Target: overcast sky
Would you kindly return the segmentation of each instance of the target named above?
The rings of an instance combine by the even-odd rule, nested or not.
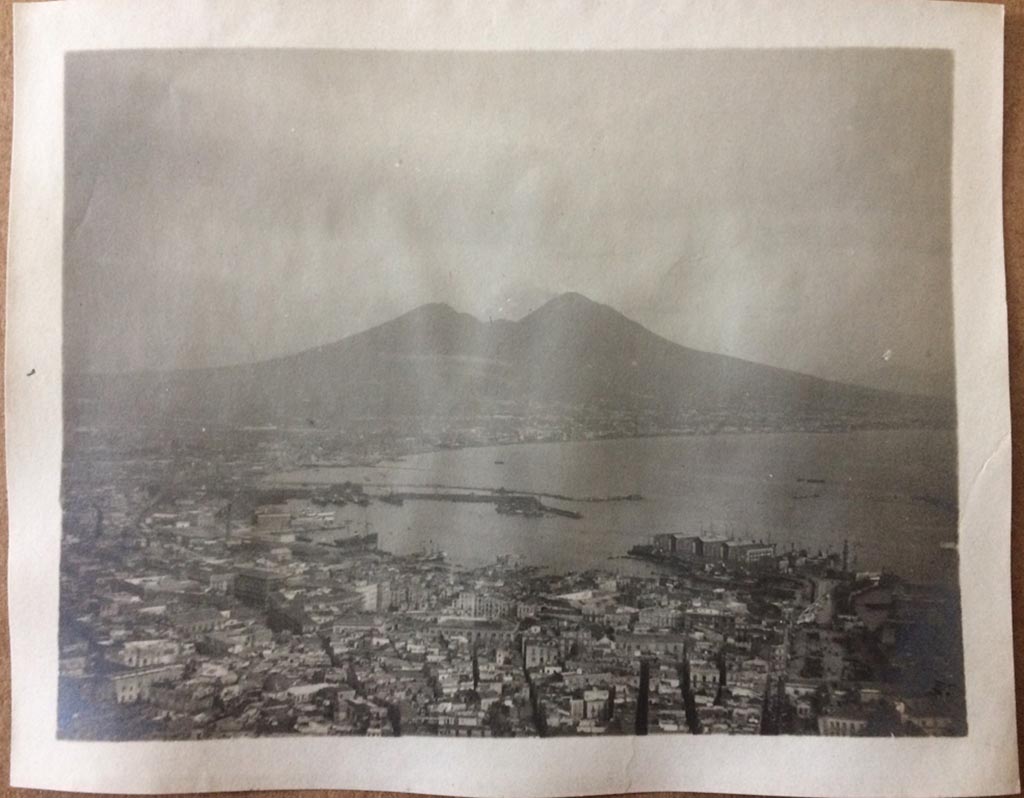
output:
[[[518,318],[553,295],[572,289],[614,307],[663,336],[685,345],[832,378],[856,382],[883,367],[950,374],[952,358],[949,240],[950,57],[939,51],[848,50],[498,54],[277,51],[134,52],[73,55],[68,61],[65,231],[65,345],[69,371],[156,369],[252,361],[329,342],[387,320],[424,302],[441,301],[482,318]]]

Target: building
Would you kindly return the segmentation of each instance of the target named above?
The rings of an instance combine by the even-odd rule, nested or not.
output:
[[[823,686],[823,681],[820,679],[815,679],[800,677],[791,677],[785,681],[783,690],[788,699],[797,699],[816,695]]]
[[[255,624],[220,630],[209,634],[197,643],[197,649],[202,653],[215,656],[223,656],[227,654],[239,654],[263,648],[272,643],[273,635],[269,628]]]
[[[336,618],[331,628],[331,635],[338,636],[356,634],[364,634],[370,632],[380,632],[385,628],[379,619],[362,616],[342,616]]]
[[[484,618],[492,620],[515,615],[516,605],[513,601],[497,596],[482,594],[472,591],[464,591],[459,596],[456,602],[456,608],[461,614],[476,618]]]
[[[681,535],[676,537],[676,552],[678,556],[685,557],[696,557],[700,555],[701,551],[701,539],[697,536],[683,536]]]
[[[128,704],[148,700],[156,684],[169,683],[179,680],[184,671],[184,665],[160,665],[153,667],[135,669],[110,675],[110,684],[117,704]]]
[[[317,632],[317,625],[305,611],[302,605],[297,602],[286,603],[276,602],[271,602],[268,611],[267,625],[274,631],[288,631],[294,634],[310,634]]]
[[[955,713],[950,701],[941,698],[928,696],[929,697],[909,698],[897,703],[897,709],[903,722],[911,724],[927,736],[948,735],[953,731]]]
[[[519,619],[530,618],[534,618],[538,616],[541,610],[541,606],[535,603],[519,602],[516,607],[516,617]]]
[[[851,707],[819,716],[818,721],[819,734],[823,736],[860,736],[866,733],[868,722],[868,717],[859,707]]]
[[[427,609],[431,604],[431,594],[421,582],[415,579],[396,580],[388,586],[387,601],[380,597],[381,609],[393,608],[399,611],[415,611]]]
[[[233,591],[235,596],[244,603],[257,607],[265,608],[271,594],[281,589],[284,585],[284,577],[273,572],[256,569],[247,569],[238,572],[235,577]]]
[[[724,633],[729,632],[735,628],[737,619],[735,613],[719,607],[696,606],[688,608],[684,614],[684,624],[687,629],[711,629]]]
[[[701,555],[701,539],[697,536],[674,533],[663,533],[652,536],[652,547],[659,553],[684,557],[696,557]]]
[[[153,639],[147,640],[127,641],[112,657],[113,661],[125,666],[133,668],[173,664],[177,662],[181,653],[181,645],[175,641]]]
[[[353,588],[354,592],[360,597],[362,611],[369,612],[388,611],[392,604],[392,599],[390,585],[384,581],[377,583],[371,583]]]
[[[615,649],[633,657],[649,654],[668,655],[679,658],[683,655],[687,646],[687,636],[680,634],[648,634],[623,632],[617,634],[615,640]]]
[[[207,582],[211,591],[216,593],[225,594],[230,591],[233,580],[233,575],[229,573],[224,573],[216,572],[209,575]]]
[[[694,661],[689,664],[689,679],[692,690],[717,690],[719,685],[721,672],[719,668],[716,664],[705,661]]]
[[[639,611],[638,618],[638,624],[651,629],[677,629],[681,624],[683,615],[677,608],[659,607],[648,607]]]
[[[676,553],[676,540],[678,536],[672,533],[663,533],[652,536],[652,546],[656,552],[670,555]]]
[[[750,541],[728,541],[725,546],[726,559],[731,562],[746,563],[752,563],[760,561],[773,559],[775,555],[775,545]]]
[[[523,648],[524,660],[527,669],[537,668],[556,663],[560,660],[560,647],[553,642],[533,640],[525,640]]]
[[[461,619],[450,618],[439,621],[438,630],[443,635],[465,637],[471,644],[482,643],[490,645],[499,645],[511,643],[515,636],[515,629],[494,621],[478,620],[469,618]]]
[[[176,614],[171,616],[169,620],[182,634],[193,636],[213,631],[223,627],[226,623],[226,619],[216,609],[200,609]]]
[[[274,505],[257,508],[254,518],[254,533],[261,535],[270,535],[277,536],[287,531],[291,522],[291,514],[285,506]]]
[[[192,682],[182,682],[175,685],[169,681],[155,682],[149,690],[147,700],[155,706],[175,712],[193,715],[200,712],[209,711],[214,706],[215,690],[212,685]]]
[[[613,703],[613,691],[606,689],[589,689],[569,699],[569,714],[571,719],[577,721],[584,720],[607,721],[611,718]]]
[[[722,561],[726,559],[726,553],[729,542],[726,538],[722,537],[701,536],[698,540],[699,548],[699,555],[706,560],[717,561]]]

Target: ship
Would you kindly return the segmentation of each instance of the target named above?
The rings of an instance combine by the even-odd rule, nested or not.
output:
[[[332,544],[336,547],[345,550],[371,550],[377,548],[378,540],[378,533],[367,533],[344,538],[336,538]]]
[[[378,534],[375,532],[371,532],[369,522],[364,522],[364,529],[362,534],[357,533],[344,537],[335,538],[332,544],[336,547],[348,551],[367,551],[376,549],[378,542]]]
[[[433,541],[429,541],[427,546],[421,551],[410,556],[419,562],[428,563],[442,563],[446,558],[446,553],[435,545]]]

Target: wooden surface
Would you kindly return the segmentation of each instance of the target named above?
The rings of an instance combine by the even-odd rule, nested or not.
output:
[[[1024,366],[1024,0],[1006,0],[1004,155],[1004,215],[1013,446],[1013,487],[1012,544],[1014,635],[1018,727],[1024,729],[1024,594],[1024,420],[1024,382],[1021,377]],[[38,790],[12,789],[9,784],[10,687],[8,631],[6,608],[7,534],[6,485],[0,487],[0,516],[4,540],[0,548],[0,579],[4,583],[0,595],[0,796],[55,796],[68,794]],[[4,294],[6,269],[8,182],[10,164],[12,73],[11,30],[12,10],[10,0],[4,0],[0,11],[0,186],[0,249],[4,254],[4,270],[0,275],[0,295]],[[275,796],[315,796],[319,798],[354,798],[358,796],[386,796],[390,793],[339,791],[274,792]],[[240,798],[244,796],[266,796],[270,793],[236,792],[212,794]],[[4,473],[3,450],[0,446],[0,473]],[[5,329],[5,321],[0,308],[0,328]],[[1018,749],[1024,755],[1019,734]],[[692,795],[683,792],[662,795]]]

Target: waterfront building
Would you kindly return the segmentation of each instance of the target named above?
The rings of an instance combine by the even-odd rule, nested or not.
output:
[[[706,560],[715,561],[722,561],[726,559],[726,553],[729,542],[727,538],[714,536],[702,536],[699,537],[699,556]]]
[[[728,541],[725,545],[725,556],[730,562],[753,563],[764,560],[769,560],[775,557],[775,544],[747,541]]]

